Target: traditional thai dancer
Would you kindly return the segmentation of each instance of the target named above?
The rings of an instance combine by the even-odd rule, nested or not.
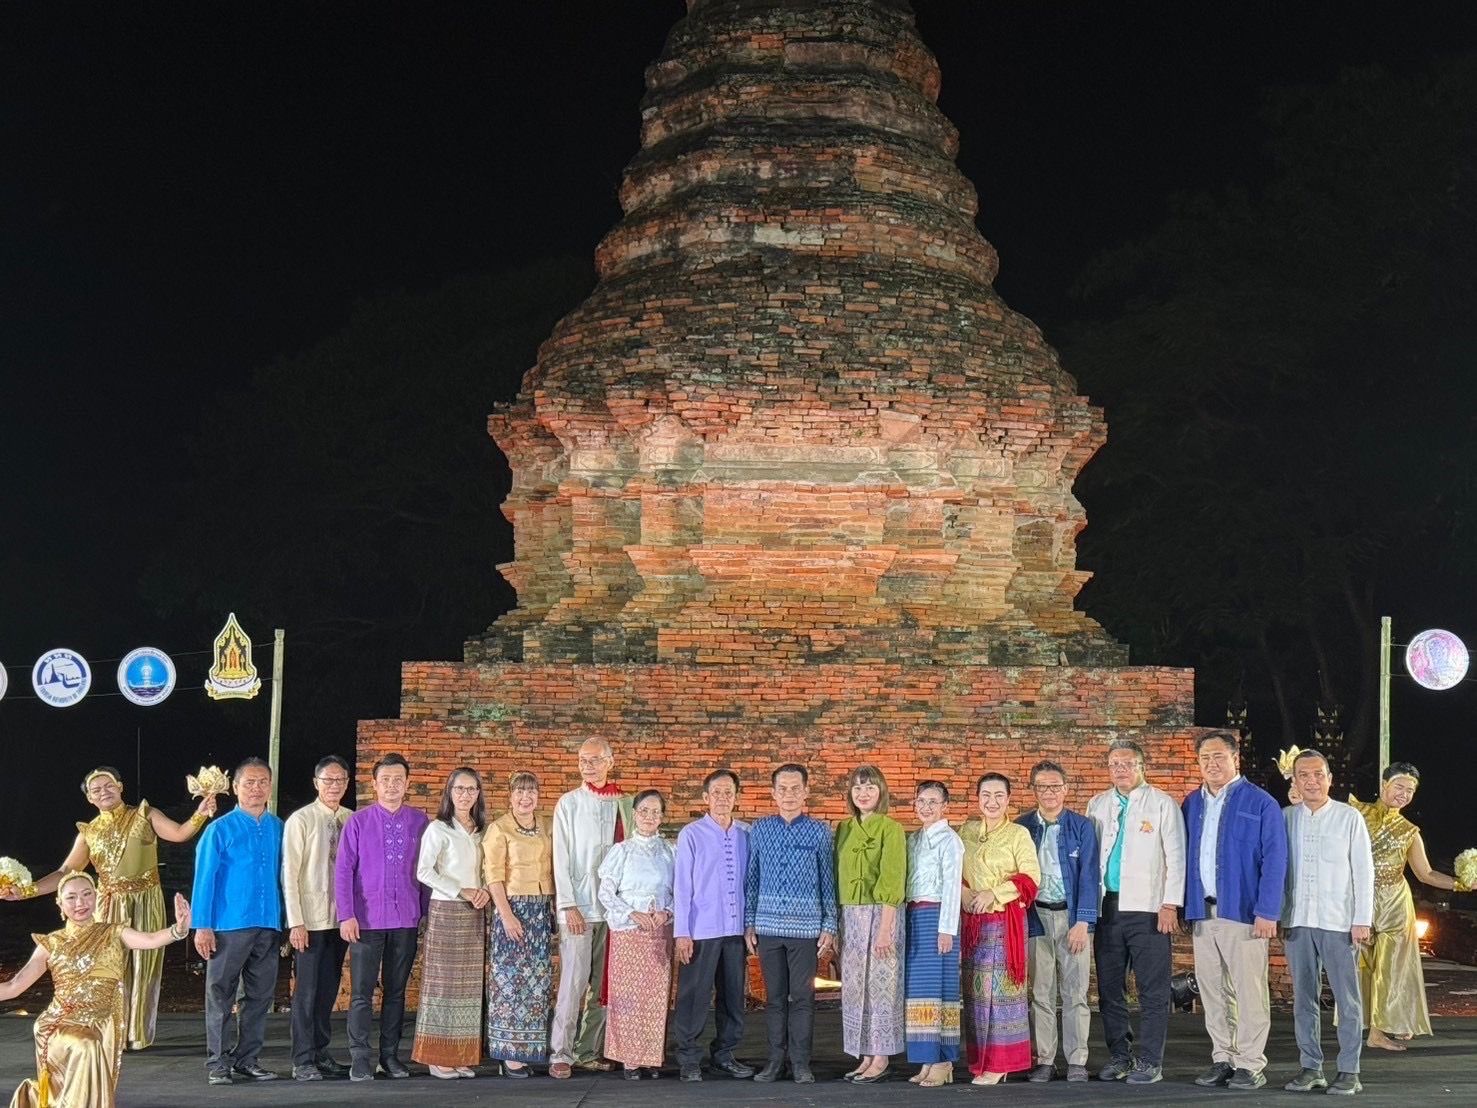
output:
[[[55,995],[34,1025],[38,1078],[25,1080],[11,1100],[11,1108],[114,1108],[127,1016],[127,982],[131,952],[159,949],[188,935],[191,908],[182,895],[174,897],[175,925],[146,933],[129,926],[97,918],[98,891],[91,876],[74,871],[60,877],[57,899],[66,926],[47,935],[33,935],[37,950],[14,977],[0,985],[0,1001],[12,1000],[26,991],[49,969]]]
[[[907,836],[907,948],[904,961],[905,975],[907,1058],[923,1067],[909,1081],[929,1088],[952,1082],[954,1064],[959,1056],[960,1030],[960,950],[958,939],[964,847],[961,839],[947,823],[948,789],[940,780],[924,780],[917,785],[914,804],[922,829]]]
[[[124,804],[121,772],[105,765],[89,772],[82,781],[82,792],[100,813],[91,822],[77,822],[77,838],[60,868],[36,881],[33,887],[7,890],[3,898],[13,900],[54,892],[62,876],[91,865],[99,880],[98,919],[149,933],[165,926],[165,905],[158,875],[157,841],[184,843],[194,837],[216,811],[216,796],[206,796],[189,819],[179,824],[151,807],[147,799],[134,806]],[[136,1050],[149,1046],[154,1039],[163,957],[160,949],[146,948],[128,954],[128,1013],[125,1049]]]

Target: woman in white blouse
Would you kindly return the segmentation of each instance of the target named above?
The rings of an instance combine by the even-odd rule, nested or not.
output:
[[[933,1088],[951,1082],[960,1047],[960,953],[958,940],[964,845],[947,821],[948,789],[943,782],[926,779],[916,786],[914,805],[922,828],[908,836],[907,906],[905,959],[906,1043],[908,1060],[923,1067],[909,1081]]]
[[[610,848],[599,870],[599,896],[609,929],[607,1026],[605,1052],[608,1058],[622,1062],[626,1079],[658,1076],[663,1061],[673,950],[673,848],[659,833],[666,806],[661,792],[647,789],[634,798],[635,835]]]
[[[444,786],[437,818],[428,824],[420,844],[417,878],[432,891],[423,951],[420,1000],[412,1059],[428,1066],[433,1077],[447,1079],[472,1076],[481,1056],[482,991],[485,943],[484,910],[491,896],[481,885],[481,839],[486,820],[481,778],[470,766],[453,770]]]

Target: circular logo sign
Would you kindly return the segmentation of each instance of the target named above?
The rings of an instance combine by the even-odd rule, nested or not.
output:
[[[133,703],[142,706],[151,706],[163,702],[174,689],[176,681],[175,666],[167,654],[153,647],[142,647],[132,651],[121,660],[117,672],[118,687],[123,696]]]
[[[8,687],[8,674],[3,664],[0,664],[0,699],[3,699]]]
[[[1417,634],[1408,645],[1405,654],[1406,669],[1413,679],[1424,688],[1438,691],[1452,688],[1465,678],[1469,667],[1469,656],[1467,648],[1460,638],[1448,631],[1440,629],[1430,629]]]
[[[34,691],[41,700],[54,707],[66,707],[74,705],[84,697],[90,688],[91,672],[85,658],[75,651],[59,647],[44,654],[33,665],[32,682]]]

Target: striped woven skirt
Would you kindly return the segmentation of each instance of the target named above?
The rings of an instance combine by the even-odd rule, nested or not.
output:
[[[673,929],[669,922],[661,931],[649,932],[635,929],[609,932],[608,975],[608,997],[605,1053],[608,1058],[635,1067],[660,1067],[663,1063],[673,955]]]
[[[960,956],[957,936],[948,954],[938,954],[938,904],[909,904],[907,914],[907,946],[905,956],[906,1033],[907,1061],[923,1064],[957,1061],[959,1057],[961,1009],[960,994]]]
[[[889,1055],[903,1051],[905,1044],[903,973],[903,914],[896,911],[892,930],[893,952],[885,958],[878,958],[873,949],[880,936],[884,905],[843,905],[841,923],[841,958],[843,1050],[854,1057]]]
[[[525,1063],[542,1063],[548,1061],[553,987],[552,949],[553,923],[553,897],[546,895],[509,896],[512,912],[524,930],[521,943],[508,937],[499,914],[493,912],[487,971],[487,1024],[486,1041],[488,1058]]]
[[[412,1059],[420,1063],[444,1067],[475,1066],[480,1062],[483,1003],[482,988],[485,945],[485,913],[465,901],[431,900],[422,961],[420,994]]]
[[[999,913],[963,913],[962,929],[966,940],[963,955],[963,1032],[969,1068],[973,1074],[1014,1072],[1031,1068],[1032,1062],[1028,1016],[1028,983],[1011,981],[1007,967],[1005,914]]]

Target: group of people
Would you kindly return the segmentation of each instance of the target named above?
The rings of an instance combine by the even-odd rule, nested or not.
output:
[[[236,806],[217,820],[214,796],[178,825],[147,805],[124,805],[121,774],[105,766],[86,775],[82,791],[98,809],[61,867],[8,899],[55,892],[66,926],[45,936],[0,999],[17,996],[50,969],[56,996],[36,1024],[38,1078],[19,1089],[12,1105],[112,1106],[122,1051],[152,1042],[164,945],[188,935],[206,962],[206,1072],[211,1085],[278,1078],[260,1064],[284,921],[295,960],[291,1028],[294,1079],[409,1077],[400,1056],[406,989],[420,951],[420,997],[411,1057],[440,1079],[470,1078],[486,1059],[508,1078],[619,1069],[631,1081],[659,1076],[670,1031],[681,1081],[728,1077],[810,1082],[815,976],[827,957],[839,963],[844,1051],[858,1061],[845,1078],[863,1085],[889,1078],[896,1055],[920,1067],[908,1080],[929,1088],[952,1082],[961,1053],[976,1085],[1024,1072],[1033,1083],[1054,1080],[1060,1047],[1067,1081],[1087,1081],[1089,959],[1094,957],[1108,1058],[1096,1076],[1140,1085],[1160,1081],[1171,996],[1171,934],[1188,924],[1213,1062],[1197,1085],[1261,1088],[1269,1027],[1268,942],[1281,928],[1293,981],[1300,1068],[1285,1089],[1357,1093],[1363,1027],[1372,1046],[1400,1050],[1408,1037],[1429,1032],[1406,866],[1434,887],[1460,887],[1429,866],[1418,830],[1401,815],[1419,783],[1414,766],[1391,765],[1375,803],[1332,801],[1328,760],[1308,749],[1293,764],[1289,808],[1240,775],[1236,735],[1212,730],[1195,743],[1203,785],[1179,802],[1146,781],[1144,750],[1128,739],[1108,745],[1109,786],[1077,813],[1066,807],[1072,782],[1058,762],[1038,761],[1028,777],[1035,804],[1012,821],[1012,781],[987,772],[974,785],[978,814],[953,830],[946,783],[930,779],[912,785],[918,829],[909,834],[890,814],[890,786],[876,765],[860,765],[844,779],[848,816],[833,828],[808,814],[809,770],[781,764],[769,777],[774,812],[749,825],[735,818],[742,783],[732,769],[714,769],[702,783],[706,814],[665,839],[666,798],[654,788],[628,795],[610,779],[615,754],[603,738],[586,739],[577,753],[581,783],[543,816],[536,774],[511,775],[505,814],[491,820],[481,775],[465,766],[448,775],[434,819],[405,802],[411,767],[396,753],[372,766],[373,803],[351,813],[342,803],[352,778],[343,758],[327,756],[314,768],[315,801],[281,821],[269,811],[271,768],[250,757],[232,775]],[[200,831],[191,904],[176,895],[174,926],[165,927],[156,842],[187,840]],[[749,954],[757,956],[766,995],[767,1058],[758,1071],[739,1059]],[[1332,1084],[1323,1071],[1319,995],[1325,974],[1335,998],[1340,1048]],[[331,1018],[346,957],[351,971],[347,1067],[330,1054]],[[1135,1035],[1126,999],[1131,966],[1141,1011]],[[381,993],[378,1041],[371,1043],[375,989]],[[715,1035],[701,1043],[711,1001]]]

